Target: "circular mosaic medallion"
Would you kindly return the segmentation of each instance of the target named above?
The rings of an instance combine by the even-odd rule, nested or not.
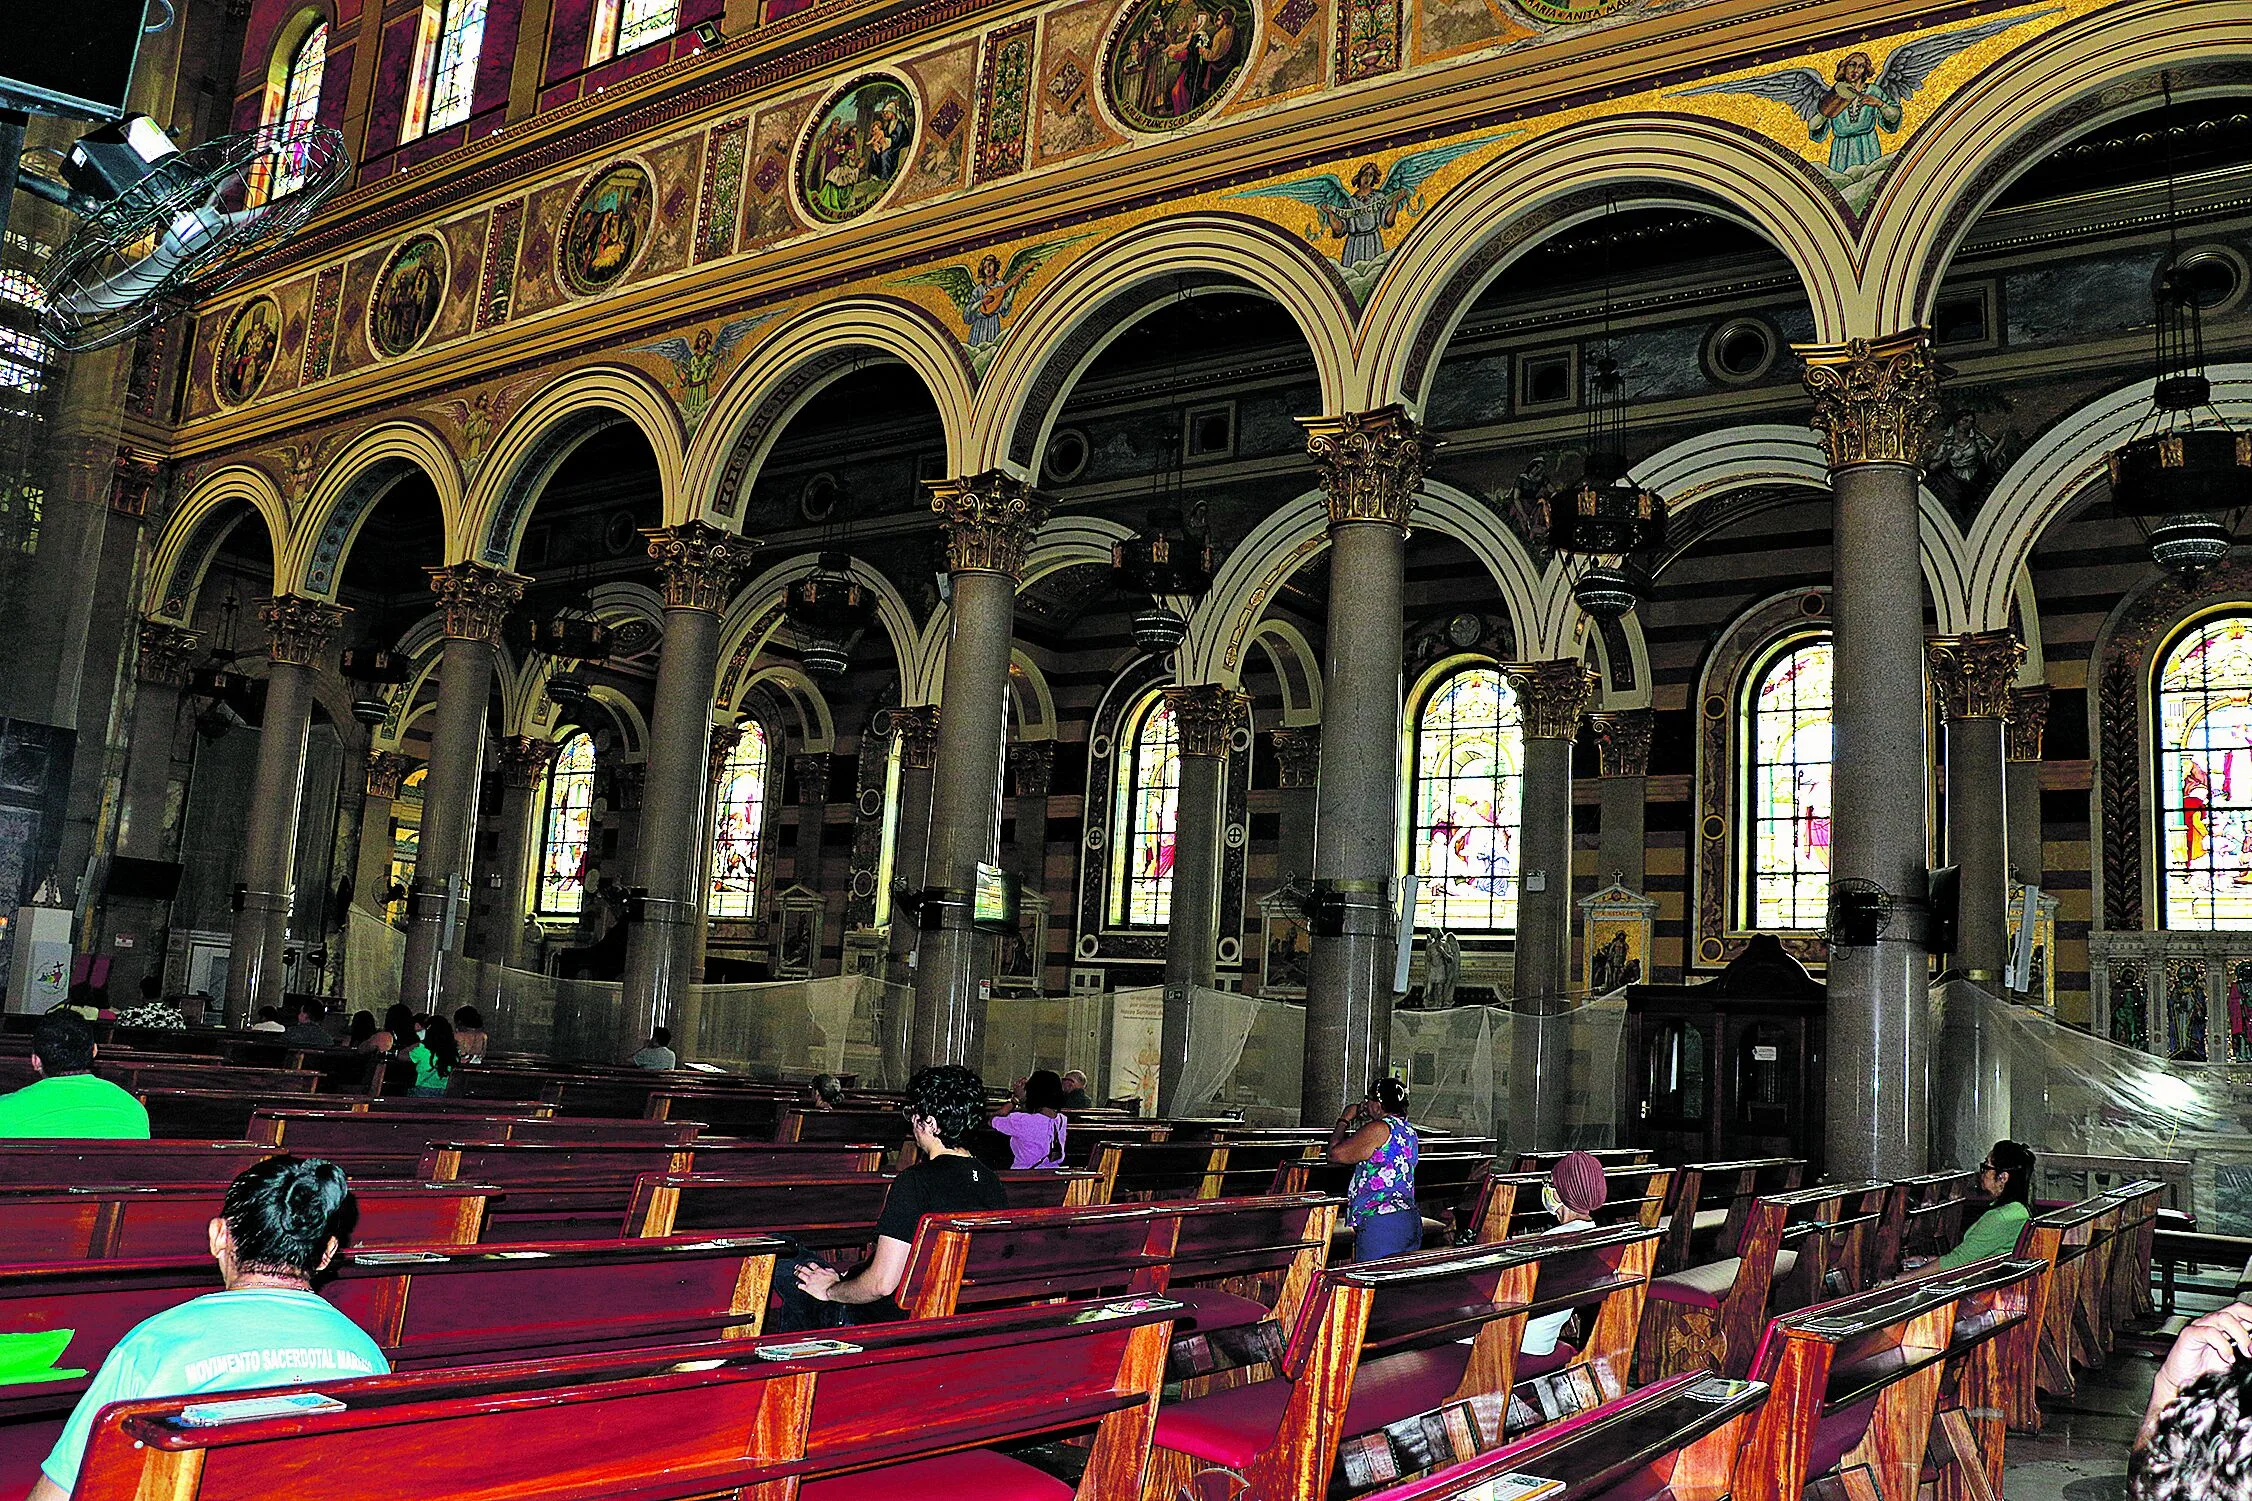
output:
[[[409,352],[424,338],[436,320],[448,279],[448,259],[444,243],[434,235],[418,234],[401,243],[392,253],[378,278],[368,313],[368,340],[379,355],[396,356]]]
[[[214,376],[217,396],[223,404],[231,406],[246,402],[258,393],[274,363],[278,347],[280,316],[278,306],[271,297],[255,297],[238,308],[227,326],[215,365]]]
[[[1132,130],[1155,134],[1178,130],[1220,104],[1238,77],[1252,44],[1257,10],[1243,0],[1133,0],[1118,16],[1106,45],[1101,71],[1105,101],[1117,119]]]
[[[839,224],[856,218],[877,207],[904,173],[912,154],[920,121],[914,95],[905,83],[887,74],[871,74],[848,83],[812,116],[799,145],[794,176],[799,206],[817,224]]]
[[[648,172],[637,163],[621,162],[604,169],[584,189],[558,241],[559,271],[566,286],[583,296],[605,291],[624,277],[650,236],[654,194]]]
[[[1628,0],[1515,0],[1517,7],[1535,20],[1559,25],[1577,23],[1597,19],[1623,8]]]

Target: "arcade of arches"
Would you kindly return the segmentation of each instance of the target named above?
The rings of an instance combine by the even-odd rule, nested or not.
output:
[[[1159,990],[1158,1088],[1191,1070],[1189,997],[1231,991],[1303,1009],[1303,1067],[1285,1104],[1323,1121],[1387,1065],[1396,1017],[1444,1000],[1512,1016],[1508,1129],[1527,1148],[1562,1140],[1563,1015],[1631,981],[1702,981],[1768,934],[1828,983],[1827,1165],[1838,1177],[1898,1176],[2010,1124],[1968,989],[2053,1025],[2188,1062],[2252,1058],[2237,968],[2252,985],[2252,572],[2236,561],[2170,574],[2110,499],[2104,459],[2149,412],[2155,289],[2172,275],[2198,306],[2216,423],[2252,421],[2252,15],[2236,0],[2057,0],[2005,6],[1620,0],[1530,6],[1311,0],[1213,10],[1139,0],[1027,0],[915,10],[734,0],[428,6],[421,36],[363,0],[256,0],[164,76],[235,73],[233,129],[280,117],[336,123],[359,163],[353,184],[251,277],[128,349],[69,361],[9,333],[15,479],[0,506],[11,673],[0,776],[0,899],[59,903],[112,990],[212,991],[236,1018],[302,989],[363,1009],[580,980],[606,1056],[665,1024],[694,1059],[734,984],[867,976],[873,1028],[900,1063],[984,1057],[1006,1000]],[[1669,514],[1664,542],[1628,559],[1631,611],[1586,613],[1548,517],[1581,484],[1611,370],[1628,401],[1624,460]],[[1936,956],[1926,870],[1959,871],[1958,930]],[[980,920],[980,883],[1018,892],[1013,918]],[[1136,43],[1175,28],[1199,63]]]

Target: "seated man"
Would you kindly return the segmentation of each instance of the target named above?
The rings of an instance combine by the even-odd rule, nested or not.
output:
[[[336,1040],[321,1022],[326,1009],[317,997],[301,996],[294,1000],[294,1020],[281,1032],[282,1041],[306,1047],[329,1047],[336,1045]]]
[[[2233,1302],[2188,1324],[2155,1375],[2152,1397],[2130,1458],[2130,1489],[2135,1501],[2245,1501],[2252,1496],[2244,1437],[2252,1428],[2252,1307]]]
[[[1069,1110],[1090,1108],[1092,1104],[1087,1088],[1088,1080],[1084,1072],[1074,1069],[1062,1074],[1061,1081],[1064,1092],[1062,1108]]]
[[[160,977],[152,974],[144,976],[139,985],[140,1003],[119,1012],[117,1022],[120,1027],[186,1030],[188,1023],[182,1010],[163,999]]]
[[[219,1264],[224,1288],[166,1310],[140,1323],[115,1345],[71,1415],[27,1501],[64,1501],[75,1486],[93,1421],[106,1404],[149,1397],[224,1392],[389,1374],[388,1363],[374,1339],[310,1289],[310,1279],[337,1254],[348,1196],[345,1173],[332,1163],[280,1155],[259,1162],[234,1179],[208,1229],[210,1249]]]
[[[790,1330],[901,1318],[904,1313],[889,1301],[903,1280],[919,1222],[925,1214],[1006,1209],[1006,1188],[994,1169],[978,1159],[966,1145],[973,1132],[987,1123],[983,1083],[978,1073],[957,1064],[920,1069],[909,1081],[903,1109],[923,1159],[901,1172],[889,1189],[875,1228],[875,1250],[869,1262],[848,1277],[814,1258],[798,1259],[778,1278],[783,1306],[769,1328]]]
[[[654,1028],[648,1042],[630,1058],[632,1065],[649,1070],[668,1071],[678,1068],[677,1055],[670,1045],[672,1038],[668,1028],[660,1026]]]
[[[286,1028],[278,1008],[268,1005],[259,1007],[255,1020],[246,1029],[253,1032],[284,1032]]]
[[[140,1100],[126,1090],[91,1073],[97,1049],[93,1028],[69,1009],[60,1009],[44,1015],[33,1034],[33,1069],[41,1076],[36,1082],[0,1098],[0,1139],[57,1138],[149,1139],[151,1132],[148,1114]]]

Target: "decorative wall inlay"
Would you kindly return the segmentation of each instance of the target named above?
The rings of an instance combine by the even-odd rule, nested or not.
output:
[[[411,236],[394,249],[377,278],[368,311],[368,341],[380,356],[394,357],[408,353],[420,343],[436,321],[449,278],[448,253],[440,237],[425,233]]]
[[[906,81],[887,73],[872,73],[849,82],[813,115],[799,143],[793,175],[800,209],[817,224],[841,224],[867,213],[888,195],[912,154],[920,116],[914,94]]]
[[[1946,722],[1968,719],[2001,719],[2008,715],[2012,685],[2027,653],[2024,645],[2011,630],[1936,637],[1927,640],[1927,666]]]
[[[978,87],[978,137],[973,176],[975,182],[995,180],[1024,170],[1029,135],[1036,21],[1031,18],[992,33],[986,40]]]
[[[494,211],[482,271],[475,321],[477,328],[484,329],[505,321],[509,315],[515,284],[517,257],[523,236],[524,204],[520,198],[501,203]]]
[[[334,341],[339,320],[343,274],[341,266],[324,267],[316,278],[308,313],[301,379],[303,384],[326,378],[330,366]]]
[[[255,297],[238,307],[227,325],[214,368],[215,391],[221,403],[232,407],[257,396],[274,364],[279,347],[280,319],[279,307],[271,297]]]
[[[589,295],[608,290],[627,274],[650,237],[655,204],[649,172],[636,161],[614,163],[596,175],[579,198],[557,243],[558,265],[563,283],[576,294]]]
[[[1927,336],[1919,329],[1872,340],[1855,339],[1842,346],[1800,347],[1806,365],[1804,383],[1816,402],[1811,424],[1823,443],[1832,469],[1870,462],[1920,466],[1928,433],[1937,415],[1937,375]]]
[[[1402,17],[1400,0],[1339,0],[1338,15],[1337,75],[1339,83],[1350,83],[1393,72],[1400,66]]]
[[[1148,134],[1177,131],[1213,109],[1225,96],[1255,41],[1256,10],[1242,0],[1130,0],[1114,25],[1104,51],[1101,73],[1109,112],[1130,129]]]
[[[749,117],[740,117],[715,126],[709,136],[702,189],[699,199],[693,258],[697,264],[727,255],[734,251],[737,222],[741,212],[742,185],[748,146]]]
[[[1307,448],[1316,465],[1332,526],[1355,522],[1382,522],[1406,530],[1423,476],[1424,463],[1434,444],[1423,436],[1417,423],[1397,404],[1373,411],[1299,420],[1308,433]]]

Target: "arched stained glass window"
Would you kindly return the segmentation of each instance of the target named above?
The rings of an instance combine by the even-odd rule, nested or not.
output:
[[[426,0],[415,66],[409,84],[408,112],[402,129],[403,141],[459,124],[470,115],[487,11],[487,0]]]
[[[2180,635],[2161,661],[2156,688],[2156,736],[2162,832],[2161,878],[2165,927],[2185,929],[2252,929],[2252,615],[2237,613],[2207,618]]]
[[[272,122],[283,127],[309,127],[317,122],[329,32],[326,22],[314,22],[298,42],[288,64]],[[273,171],[271,196],[279,197],[302,187],[306,175],[296,152],[279,152]]]
[[[595,0],[590,37],[588,60],[590,66],[673,35],[678,23],[679,0]]]
[[[1520,707],[1502,672],[1490,665],[1463,667],[1439,683],[1424,700],[1415,718],[1411,834],[1412,871],[1419,877],[1417,923],[1457,931],[1514,931],[1517,908],[1524,734]]]
[[[547,777],[541,824],[541,857],[536,909],[540,915],[577,916],[585,893],[594,790],[595,748],[591,735],[581,731],[564,739]]]
[[[1133,729],[1117,782],[1110,892],[1109,922],[1114,926],[1161,927],[1169,920],[1180,783],[1180,754],[1178,728],[1172,708],[1161,695],[1152,694],[1132,721]]]
[[[766,731],[754,720],[743,725],[741,737],[723,765],[716,797],[712,863],[707,915],[714,918],[745,918],[757,915],[758,873],[767,796],[770,755]]]
[[[1818,930],[1824,926],[1830,874],[1832,762],[1832,646],[1828,637],[1797,637],[1764,655],[1746,682],[1741,711],[1743,777],[1739,831],[1743,867],[1741,923],[1759,931]]]

